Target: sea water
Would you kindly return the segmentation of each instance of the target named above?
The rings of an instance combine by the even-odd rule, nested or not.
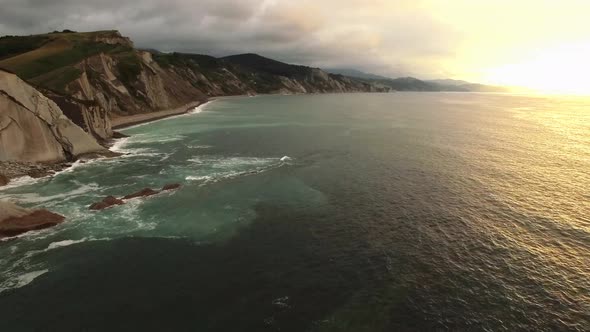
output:
[[[23,181],[0,192],[0,198],[60,213],[68,218],[62,225],[0,242],[0,319],[3,331],[69,330],[281,331],[506,330],[590,330],[590,100],[585,98],[461,93],[396,93],[281,96],[221,99],[188,114],[129,128],[113,148],[124,156],[82,163],[51,178]],[[124,205],[101,211],[90,211],[87,206],[109,195],[122,196],[147,187],[157,189],[168,183],[182,183],[181,189],[129,201]]]

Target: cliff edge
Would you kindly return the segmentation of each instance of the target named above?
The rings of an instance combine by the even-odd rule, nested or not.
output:
[[[72,159],[87,153],[106,152],[105,148],[101,146],[89,135],[65,116],[57,104],[15,75],[6,71],[0,70],[0,161],[7,160],[13,160],[35,162],[59,162]]]

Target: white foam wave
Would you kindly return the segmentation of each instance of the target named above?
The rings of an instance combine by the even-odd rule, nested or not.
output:
[[[202,113],[205,109],[207,107],[212,104],[216,100],[212,100],[195,107],[192,111],[188,112],[189,115]]]
[[[250,166],[263,165],[273,163],[278,160],[275,158],[266,158],[244,157],[232,157],[228,158],[218,159],[213,166],[216,168],[231,168],[243,166]]]
[[[77,240],[66,240],[58,241],[50,243],[48,247],[44,250],[42,251],[44,252],[73,245],[86,242],[99,241],[109,241],[113,239],[107,237],[105,238],[84,237],[84,238]]]
[[[111,147],[110,150],[116,152],[122,152],[125,145],[127,145],[131,137],[125,137],[123,138],[117,139]]]
[[[202,164],[206,163],[206,159],[199,157],[194,157],[187,160],[188,161],[192,163],[198,164]]]
[[[225,158],[206,156],[196,156],[187,160],[198,165],[203,165],[208,168],[209,172],[205,174],[195,174],[184,177],[188,181],[201,181],[203,185],[209,183],[241,176],[257,174],[268,170],[286,165],[291,158],[287,156],[280,158],[235,157]]]
[[[29,176],[24,176],[17,178],[11,180],[8,185],[4,186],[0,188],[0,192],[8,189],[35,184],[58,176],[62,174],[72,173],[75,169],[95,163],[106,159],[102,158],[95,158],[97,159],[83,160],[85,161],[79,160],[75,161],[71,166],[67,167],[62,170],[46,176],[39,178],[33,178]]]
[[[211,176],[187,176],[185,179],[189,181],[208,181],[214,178]]]
[[[5,190],[22,186],[31,185],[47,179],[48,178],[33,178],[29,176],[23,176],[21,177],[15,178],[10,180],[9,184],[6,185],[2,187],[0,187],[0,192]]]
[[[238,169],[241,167],[264,165],[275,163],[281,159],[277,158],[268,158],[246,157],[233,157],[225,158],[221,157],[201,156],[197,156],[189,159],[187,161],[197,164],[205,164],[210,165],[214,168],[229,169]]]
[[[33,281],[40,276],[50,271],[47,269],[43,270],[33,271],[19,276],[16,278],[16,282],[13,286],[12,288],[19,288],[27,285]]]
[[[92,183],[86,184],[76,183],[80,186],[76,188],[67,192],[62,193],[48,196],[43,196],[38,193],[34,192],[21,194],[1,195],[0,194],[0,198],[10,198],[19,202],[20,203],[32,203],[30,204],[44,203],[49,201],[58,200],[62,202],[73,196],[73,197],[77,197],[81,195],[92,191],[96,191],[99,187],[97,183]]]
[[[137,144],[158,143],[165,143],[179,141],[184,140],[186,137],[182,135],[171,135],[167,136],[155,135],[145,135],[141,136],[138,136],[138,138],[134,140],[132,140],[132,142]]]
[[[138,198],[129,200],[125,204],[120,207],[121,211],[118,215],[122,216],[125,221],[134,223],[137,227],[128,231],[134,232],[140,230],[151,230],[156,229],[157,223],[148,221],[146,218],[141,218],[139,213],[141,205],[145,202],[145,199]]]
[[[208,145],[187,145],[188,148],[193,149],[208,149],[213,147],[209,145]]]
[[[149,157],[159,157],[163,156],[164,160],[169,154],[158,152],[154,152],[154,150],[147,147],[143,147],[144,145],[180,141],[185,139],[185,136],[179,135],[162,136],[142,134],[138,134],[131,137],[123,138],[117,141],[111,148],[112,151],[122,153],[122,158],[128,158],[140,156]]]
[[[79,243],[85,242],[89,239],[85,238],[82,238],[84,239],[76,240],[66,240],[54,242],[51,243],[46,250],[52,250],[58,248],[64,247]]]
[[[78,160],[74,162],[71,166],[64,169],[55,173],[55,174],[51,176],[55,177],[61,174],[65,174],[70,173],[79,168],[84,167],[103,160],[106,158],[96,158],[94,159],[82,160]]]
[[[204,181],[201,185],[205,185],[209,183],[219,182],[219,181],[245,176],[259,174],[278,167],[283,166],[280,164],[274,164],[264,167],[259,167],[254,169],[242,171],[217,172],[209,175],[203,176],[187,176],[185,179],[188,181]]]

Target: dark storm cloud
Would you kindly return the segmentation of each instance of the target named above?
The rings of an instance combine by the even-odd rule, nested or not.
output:
[[[245,0],[203,0],[199,1],[181,0],[144,0],[140,1],[96,0],[83,1],[73,0],[0,0],[0,34],[27,34],[69,29],[81,31],[117,29],[134,40],[138,47],[153,48],[165,51],[195,52],[216,55],[225,55],[244,52],[255,52],[284,61],[324,67],[350,67],[387,73],[405,74],[428,70],[428,68],[408,68],[411,64],[403,62],[408,58],[445,56],[448,49],[448,38],[441,42],[440,35],[445,29],[425,15],[408,15],[407,11],[383,13],[386,9],[381,1],[306,1],[270,0],[263,1]],[[433,30],[438,32],[434,38]]]

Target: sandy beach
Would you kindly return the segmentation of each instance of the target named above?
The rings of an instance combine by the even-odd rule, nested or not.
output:
[[[169,117],[186,113],[191,110],[209,101],[208,99],[203,101],[195,101],[173,109],[159,111],[142,114],[115,117],[111,118],[112,128],[115,129],[120,129],[131,126],[143,123],[157,120]]]

